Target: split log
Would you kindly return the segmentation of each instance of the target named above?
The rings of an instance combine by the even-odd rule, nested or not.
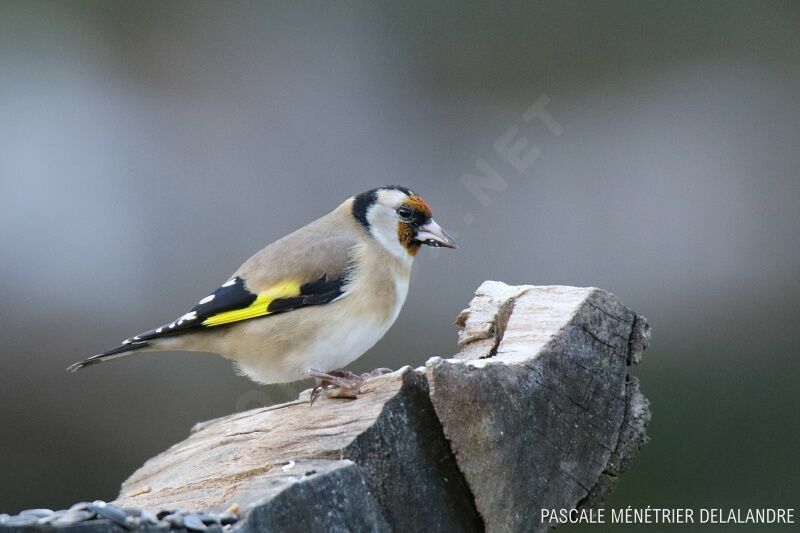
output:
[[[606,292],[593,288],[514,286],[486,281],[458,320],[461,352],[452,359],[431,358],[422,369],[405,368],[366,382],[357,400],[321,399],[311,407],[304,392],[300,400],[232,415],[196,426],[187,439],[148,461],[124,483],[117,504],[151,510],[172,509],[222,511],[237,503],[244,519],[235,527],[243,531],[480,531],[526,531],[547,529],[539,523],[540,509],[598,505],[644,441],[650,411],[634,377],[628,375],[628,365],[638,362],[650,336],[647,322]]]
[[[622,305],[613,295],[595,288],[512,286],[488,281],[479,288],[469,308],[459,316],[461,352],[452,359],[430,359],[426,366],[432,401],[460,467],[474,495],[476,505],[489,531],[525,531],[537,528],[541,509],[568,509],[601,502],[611,489],[627,460],[633,456],[643,442],[645,426],[649,420],[649,408],[636,379],[627,373],[628,362],[638,362],[650,336],[647,322]]]

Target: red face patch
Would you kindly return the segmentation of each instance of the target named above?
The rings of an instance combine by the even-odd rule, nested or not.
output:
[[[424,221],[430,218],[432,214],[432,210],[426,200],[420,196],[412,196],[402,204],[411,209],[415,212],[419,214],[424,216]]]
[[[432,212],[430,207],[426,200],[420,196],[412,196],[403,202],[402,206],[411,210],[413,214],[410,221],[401,220],[398,224],[398,239],[411,256],[415,256],[422,244],[416,238],[418,228],[431,218]]]

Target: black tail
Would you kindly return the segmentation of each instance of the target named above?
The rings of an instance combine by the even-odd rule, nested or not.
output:
[[[66,370],[69,372],[74,372],[82,368],[125,356],[132,352],[149,346],[149,342],[130,342],[108,351],[95,355],[77,363],[70,365]]]

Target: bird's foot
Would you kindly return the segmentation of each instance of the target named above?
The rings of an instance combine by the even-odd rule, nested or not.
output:
[[[359,375],[349,371],[337,370],[332,370],[328,372],[323,372],[313,369],[309,370],[309,375],[316,380],[316,384],[311,393],[310,400],[311,406],[322,391],[326,398],[337,398],[356,399],[362,385],[367,379],[380,376],[392,370],[385,368],[380,368],[370,372]]]

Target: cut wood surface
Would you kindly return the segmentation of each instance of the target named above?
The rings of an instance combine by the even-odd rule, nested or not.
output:
[[[305,393],[296,401],[237,414],[196,425],[187,439],[148,461],[123,484],[117,504],[157,511],[164,508],[222,511],[237,503],[244,519],[235,528],[244,531],[477,531],[526,531],[547,529],[539,523],[540,509],[599,505],[643,442],[650,411],[636,379],[628,373],[630,363],[638,363],[650,337],[646,320],[626,308],[612,295],[599,289],[552,286],[510,286],[497,282],[485,282],[457,321],[461,351],[451,359],[432,358],[420,369],[406,368],[366,381],[357,400],[322,398],[310,407]]]

